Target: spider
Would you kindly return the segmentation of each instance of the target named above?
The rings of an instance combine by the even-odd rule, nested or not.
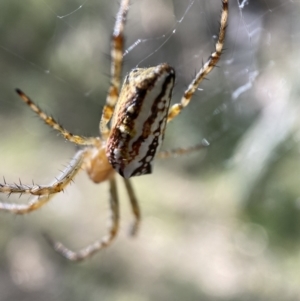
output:
[[[86,137],[74,135],[65,129],[52,118],[44,113],[31,99],[18,89],[16,91],[24,102],[49,126],[60,133],[67,140],[82,147],[77,152],[65,170],[48,185],[38,185],[34,183],[26,185],[21,182],[12,184],[4,183],[0,184],[0,192],[10,194],[15,193],[32,195],[33,197],[28,204],[0,203],[0,210],[16,214],[27,214],[42,207],[57,193],[63,191],[81,169],[85,170],[91,180],[95,183],[109,182],[110,194],[111,223],[106,235],[102,238],[75,252],[48,236],[46,238],[57,252],[71,261],[80,261],[85,259],[111,244],[119,231],[119,203],[116,182],[116,172],[122,175],[129,198],[134,218],[131,232],[134,236],[139,228],[141,217],[139,205],[129,178],[132,177],[151,173],[154,158],[164,158],[193,151],[201,148],[204,144],[188,148],[180,148],[170,151],[158,152],[163,141],[166,124],[175,118],[189,103],[200,83],[215,66],[220,59],[224,43],[228,14],[228,0],[222,0],[222,9],[218,39],[214,50],[185,91],[180,102],[170,106],[170,102],[175,79],[175,70],[166,63],[147,68],[136,68],[130,71],[125,78],[121,91],[120,87],[124,42],[124,28],[129,7],[129,0],[121,0],[114,27],[111,45],[111,80],[99,127],[100,131],[100,137]]]

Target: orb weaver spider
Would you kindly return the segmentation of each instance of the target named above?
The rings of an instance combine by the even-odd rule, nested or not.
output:
[[[112,37],[111,48],[111,81],[100,123],[100,137],[86,137],[74,135],[65,129],[52,118],[44,113],[31,99],[18,89],[16,91],[24,102],[49,126],[60,133],[67,140],[77,145],[83,146],[75,155],[65,170],[49,185],[27,185],[20,183],[9,184],[4,181],[0,186],[0,192],[10,194],[16,193],[33,195],[33,197],[28,204],[0,203],[0,210],[17,214],[26,214],[42,207],[57,193],[63,191],[74,178],[80,169],[84,169],[94,183],[101,183],[108,180],[110,187],[110,198],[111,224],[106,235],[101,239],[76,252],[69,249],[62,244],[47,236],[46,237],[55,250],[70,261],[80,261],[85,259],[111,244],[119,231],[119,203],[115,178],[116,172],[122,176],[126,187],[134,217],[134,221],[131,233],[135,235],[139,227],[141,216],[138,202],[129,178],[133,176],[148,174],[152,172],[152,164],[155,157],[165,158],[174,155],[179,155],[199,149],[204,146],[203,144],[189,148],[181,148],[170,151],[158,152],[163,141],[166,124],[175,118],[189,103],[200,83],[213,68],[220,59],[223,47],[228,16],[228,0],[222,0],[222,9],[218,39],[215,46],[215,50],[204,64],[183,94],[180,102],[173,105],[169,108],[175,79],[175,70],[166,63],[150,68],[135,68],[126,76],[121,91],[120,85],[124,43],[124,28],[129,7],[129,0],[122,0],[117,14]]]

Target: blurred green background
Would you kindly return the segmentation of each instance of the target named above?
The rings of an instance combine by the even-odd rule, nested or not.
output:
[[[192,146],[206,139],[211,143],[207,149],[184,157],[156,161],[153,175],[134,178],[133,182],[143,213],[142,225],[138,238],[132,239],[127,236],[131,216],[123,183],[119,180],[122,217],[120,235],[111,247],[83,263],[73,264],[59,257],[43,239],[41,233],[45,231],[74,249],[82,247],[105,233],[108,210],[108,184],[92,184],[83,172],[76,177],[74,183],[44,208],[25,217],[0,213],[0,300],[138,300],[300,300],[300,224],[299,99],[299,56],[300,2],[281,0],[230,1],[230,13],[224,53],[218,66],[201,85],[190,105],[167,129],[164,149]],[[10,182],[32,183],[46,184],[55,177],[75,152],[75,147],[65,141],[41,122],[22,102],[13,90],[17,87],[25,91],[36,103],[73,133],[97,136],[100,116],[109,82],[109,64],[110,38],[119,1],[89,0],[23,0],[0,0],[0,146],[1,164],[0,175]],[[135,66],[145,67],[167,62],[176,69],[177,80],[173,100],[178,102],[184,89],[213,49],[217,34],[221,4],[219,0],[172,1],[162,0],[136,0],[132,3],[126,30],[126,51],[123,76]],[[1,201],[28,202],[28,196],[17,197],[1,195]]]

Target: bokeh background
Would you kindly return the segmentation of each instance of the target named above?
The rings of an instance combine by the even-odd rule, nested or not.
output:
[[[167,129],[164,149],[193,146],[205,139],[211,143],[207,149],[183,157],[157,161],[153,175],[134,178],[133,182],[143,213],[142,226],[138,238],[128,238],[128,227],[132,218],[123,184],[119,178],[122,221],[120,235],[111,247],[83,263],[73,264],[59,257],[43,239],[41,233],[47,232],[76,250],[105,233],[108,210],[108,184],[92,184],[83,172],[77,176],[73,185],[57,196],[43,209],[26,216],[16,216],[0,213],[0,300],[137,300],[300,300],[300,229],[299,82],[299,56],[300,2],[283,0],[230,0],[230,13],[224,53],[218,66],[201,85],[190,105]],[[7,182],[44,183],[50,182],[74,154],[75,148],[43,124],[20,100],[14,91],[16,87],[23,89],[35,102],[73,133],[97,136],[100,116],[109,82],[109,57],[110,37],[119,1],[89,0],[0,0],[0,174]],[[176,68],[177,79],[173,101],[179,101],[183,91],[213,49],[218,29],[221,4],[219,0],[170,1],[164,0],[133,0],[126,29],[126,52],[123,75],[136,66],[145,67],[167,62]],[[28,196],[17,197],[2,195],[1,202],[28,202]]]

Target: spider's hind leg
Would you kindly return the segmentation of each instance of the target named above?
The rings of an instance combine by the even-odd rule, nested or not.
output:
[[[137,234],[140,224],[141,218],[141,214],[139,206],[138,201],[134,192],[134,190],[129,179],[123,178],[125,185],[129,198],[133,214],[135,219],[131,226],[130,231],[130,235],[134,236]]]
[[[0,185],[0,192],[3,193],[14,194],[12,193],[26,194],[30,194],[36,196],[27,204],[20,204],[0,202],[0,211],[4,211],[16,214],[25,214],[29,213],[38,209],[44,205],[53,197],[55,193],[62,191],[73,179],[80,169],[82,165],[84,157],[84,151],[78,151],[64,171],[49,185],[34,185],[36,184],[26,185],[21,183],[17,184],[9,184],[5,183]]]
[[[209,142],[207,140],[203,139],[202,143],[192,146],[185,148],[177,148],[169,150],[159,152],[156,157],[159,159],[163,159],[172,158],[184,155],[204,149],[209,146]]]
[[[116,181],[114,177],[109,180],[110,184],[110,197],[111,223],[108,230],[107,234],[103,238],[92,243],[78,251],[77,252],[73,251],[66,247],[61,243],[52,239],[49,235],[46,234],[45,237],[52,246],[56,252],[60,254],[68,260],[78,262],[84,260],[99,251],[109,246],[117,235],[119,228],[119,218],[120,220],[119,211],[119,204],[117,190]]]

